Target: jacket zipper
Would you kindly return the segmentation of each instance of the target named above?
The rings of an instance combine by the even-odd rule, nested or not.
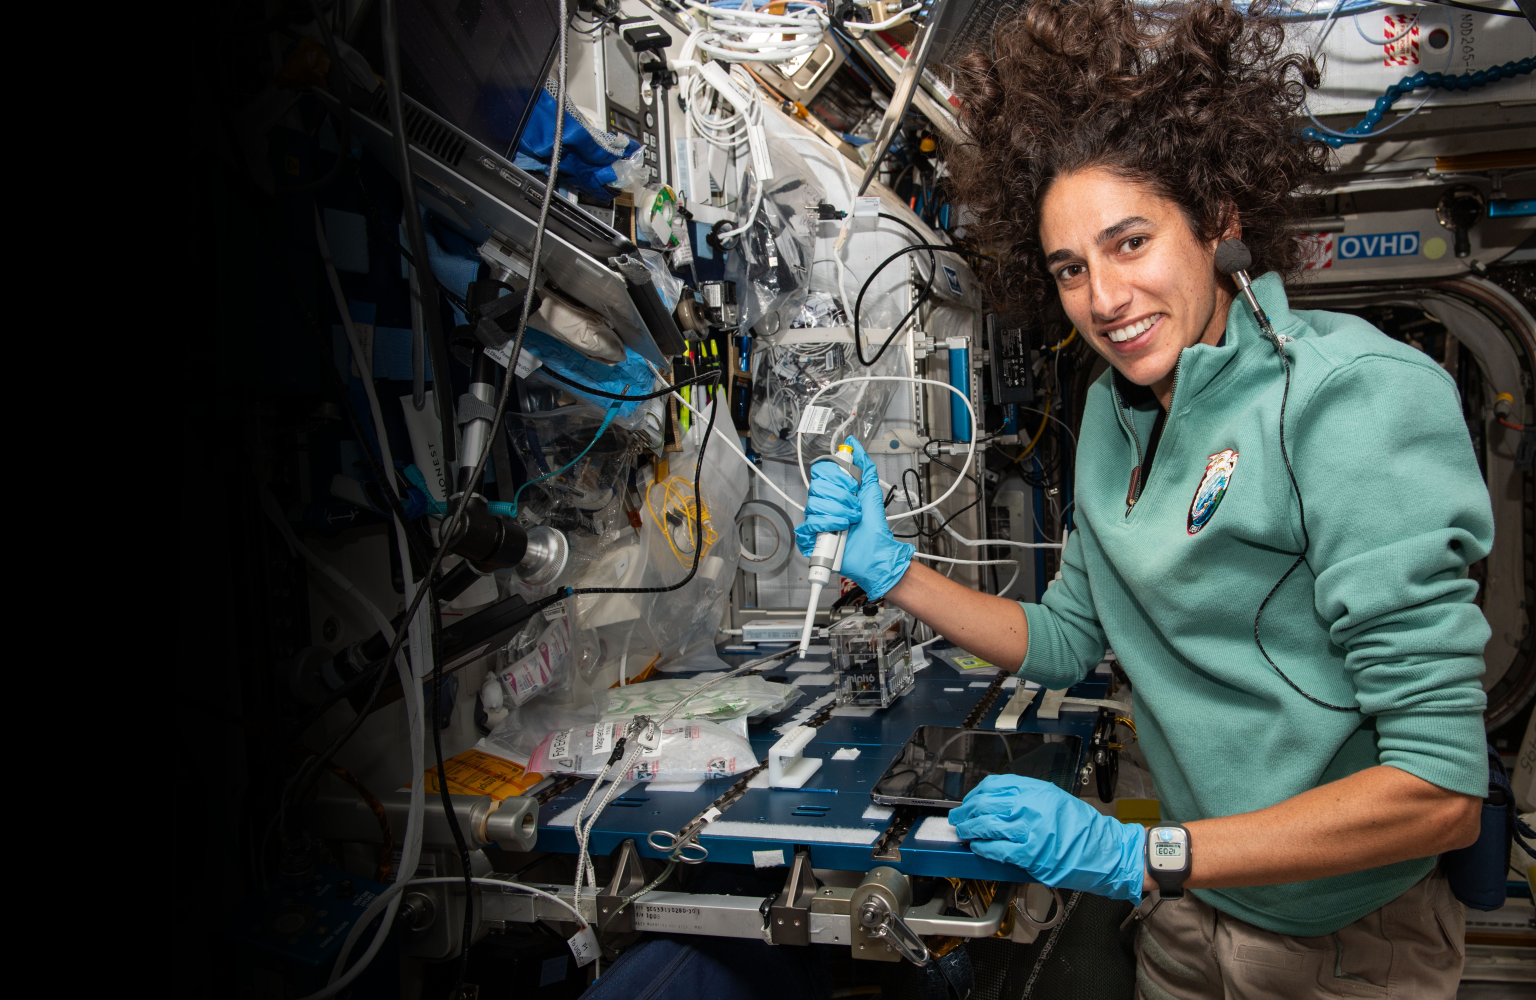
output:
[[[1136,448],[1136,462],[1132,470],[1127,495],[1125,517],[1129,516],[1140,497],[1145,485],[1142,476],[1143,457],[1141,444],[1133,422],[1128,421],[1123,415],[1124,406],[1117,386],[1112,383],[1117,407],[1117,412],[1123,425],[1129,430]],[[1175,368],[1169,404],[1169,419],[1171,419],[1172,404],[1175,398],[1179,373],[1182,362],[1181,357]],[[1167,436],[1167,422],[1165,418],[1163,436]]]

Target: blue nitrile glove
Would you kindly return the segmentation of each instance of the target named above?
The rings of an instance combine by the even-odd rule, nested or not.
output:
[[[1045,885],[1083,891],[1140,904],[1144,877],[1145,828],[1138,824],[1125,824],[1101,814],[1086,802],[1047,782],[1015,775],[995,775],[984,778],[949,815],[949,821],[977,855],[1021,867]]]
[[[875,467],[860,443],[851,435],[845,442],[853,448],[853,461],[863,478],[856,490],[846,473],[834,463],[818,462],[812,466],[805,520],[795,530],[798,546],[803,555],[810,556],[819,532],[849,530],[842,567],[839,572],[862,587],[870,600],[878,600],[900,581],[910,564],[915,548],[896,539],[886,519],[883,494]]]

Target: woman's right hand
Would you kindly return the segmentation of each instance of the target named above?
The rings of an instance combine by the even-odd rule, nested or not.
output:
[[[886,519],[883,495],[875,467],[857,439],[849,436],[847,443],[853,448],[853,462],[862,479],[856,486],[842,468],[831,462],[817,462],[812,467],[804,522],[795,529],[798,546],[803,555],[810,556],[820,532],[848,530],[849,536],[840,573],[862,587],[870,600],[878,600],[901,580],[910,565],[915,548],[896,539]]]

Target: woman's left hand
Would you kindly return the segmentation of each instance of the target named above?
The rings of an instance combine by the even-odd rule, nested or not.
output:
[[[977,855],[1024,868],[1041,883],[1140,903],[1144,878],[1145,829],[1140,824],[1125,824],[1099,813],[1091,805],[1050,783],[1031,778],[1008,775],[994,775],[983,779],[949,815],[949,821]]]

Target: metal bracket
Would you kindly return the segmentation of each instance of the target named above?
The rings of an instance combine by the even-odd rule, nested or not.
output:
[[[896,806],[891,822],[871,850],[871,858],[878,861],[893,861],[897,862],[901,861],[900,847],[906,836],[921,814],[916,806]]]
[[[797,847],[792,865],[783,890],[773,901],[769,911],[769,936],[773,944],[810,945],[810,905],[820,886],[812,870],[809,849]]]
[[[613,875],[604,892],[596,897],[597,921],[599,928],[606,928],[607,933],[626,933],[634,930],[633,907],[618,911],[625,898],[638,892],[648,883],[635,839],[625,839],[617,850]]]

